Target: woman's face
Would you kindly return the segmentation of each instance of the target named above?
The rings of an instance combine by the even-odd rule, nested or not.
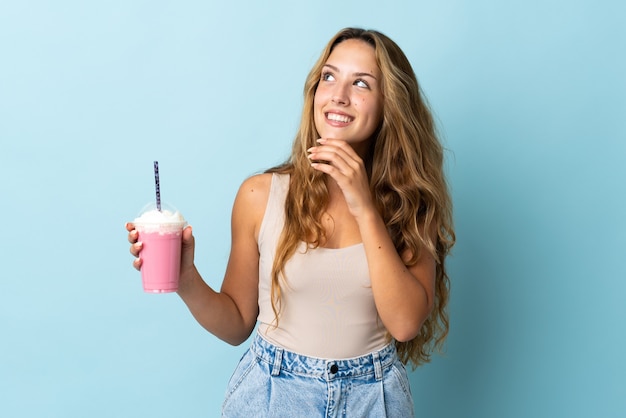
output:
[[[344,140],[349,143],[360,153],[364,153],[369,145],[369,141],[381,122],[383,111],[383,97],[381,89],[381,73],[376,61],[374,48],[364,41],[355,39],[348,39],[335,46],[322,69],[321,78],[314,97],[314,118],[316,129],[322,138],[330,138]]]

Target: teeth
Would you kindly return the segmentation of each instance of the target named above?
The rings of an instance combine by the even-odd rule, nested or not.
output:
[[[333,113],[329,113],[327,116],[328,119],[331,120],[346,123],[350,122],[350,120],[351,118],[347,116],[335,114]]]

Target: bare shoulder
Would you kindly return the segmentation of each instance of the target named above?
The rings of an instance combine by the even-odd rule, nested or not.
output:
[[[262,173],[250,177],[243,181],[238,191],[233,210],[233,221],[237,223],[248,225],[254,229],[255,237],[257,233],[264,215],[270,192],[272,177],[272,173]]]
[[[261,204],[261,208],[264,208],[268,198],[271,186],[272,174],[270,173],[263,173],[261,174],[253,175],[242,182],[238,192],[237,198],[255,206]]]

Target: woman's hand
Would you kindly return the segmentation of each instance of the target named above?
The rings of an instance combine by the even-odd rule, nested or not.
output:
[[[308,150],[313,167],[333,178],[341,190],[350,211],[357,221],[368,263],[372,290],[377,310],[384,325],[394,338],[399,341],[408,341],[414,338],[419,332],[423,323],[431,312],[434,296],[436,265],[433,257],[425,249],[416,264],[408,267],[397,251],[381,216],[377,214],[369,188],[369,183],[363,161],[350,145],[344,141],[332,139],[319,139],[319,145]],[[407,253],[405,259],[409,259],[411,254]],[[367,216],[373,214],[377,216]]]
[[[194,265],[195,240],[191,226],[186,226],[182,233],[181,265],[181,278],[185,271],[195,268]]]
[[[139,255],[142,248],[142,243],[138,241],[138,233],[133,224],[129,222],[125,224],[126,229],[128,232],[128,240],[130,244],[130,252],[135,258],[133,261],[133,267],[138,270],[140,270],[142,261]]]
[[[369,182],[364,164],[362,159],[346,141],[334,139],[321,138],[317,141],[320,145],[308,149],[309,154],[309,158],[312,162],[312,167],[319,171],[324,172],[334,179],[340,188],[343,194],[351,214],[357,219],[365,210],[373,209],[373,203],[369,187]]]
[[[194,267],[194,262],[195,240],[193,235],[191,226],[187,226],[183,231],[182,236],[181,263],[181,277],[183,272]],[[135,229],[134,224],[129,222],[125,226],[128,233],[128,240],[130,244],[130,252],[135,258],[133,261],[133,267],[139,271],[141,268],[142,261],[140,257],[140,253],[142,249],[142,242],[138,241],[138,231]]]

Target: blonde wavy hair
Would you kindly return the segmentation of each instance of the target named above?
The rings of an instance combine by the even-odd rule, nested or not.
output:
[[[449,280],[445,267],[445,259],[455,242],[452,214],[452,205],[443,170],[443,148],[437,137],[433,118],[408,59],[396,43],[379,31],[356,28],[346,28],[337,33],[329,42],[308,75],[304,88],[304,102],[300,126],[295,137],[290,157],[286,162],[266,172],[290,174],[290,188],[285,204],[285,224],[278,243],[272,271],[271,299],[277,323],[280,311],[280,281],[285,265],[302,241],[306,241],[311,249],[324,243],[325,233],[321,220],[329,200],[324,174],[312,169],[305,150],[315,145],[319,135],[315,127],[313,112],[314,96],[321,77],[322,68],[336,45],[348,39],[357,39],[369,43],[375,50],[375,57],[382,74],[382,89],[384,100],[382,122],[376,132],[365,160],[372,195],[398,252],[411,254],[411,259],[405,262],[409,265],[416,263],[423,248],[430,252],[436,260],[436,283],[434,308],[415,338],[407,342],[395,342],[400,359],[405,363],[411,362],[414,367],[429,361],[432,351],[441,349],[449,328],[447,309],[449,294]],[[437,231],[434,241],[431,235],[419,231]]]

